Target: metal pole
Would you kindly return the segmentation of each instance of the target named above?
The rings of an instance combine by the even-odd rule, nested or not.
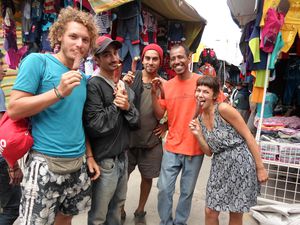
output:
[[[264,112],[265,101],[267,90],[269,79],[270,73],[269,66],[271,55],[269,52],[267,59],[267,64],[265,76],[264,88],[264,92],[263,96],[262,105],[261,109],[259,122],[257,128],[256,137],[256,141],[259,142],[260,138],[262,124],[263,120],[263,116]]]

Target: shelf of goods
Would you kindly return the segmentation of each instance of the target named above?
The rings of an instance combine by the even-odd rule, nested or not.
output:
[[[269,179],[264,185],[262,183],[260,200],[262,201],[266,200],[267,201],[285,203],[300,203],[300,143],[292,144],[272,142],[267,142],[261,141],[260,144],[261,149],[261,153],[265,166],[268,171],[269,175]]]

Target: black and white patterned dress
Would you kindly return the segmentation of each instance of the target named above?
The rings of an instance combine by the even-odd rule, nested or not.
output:
[[[206,191],[206,207],[210,208],[217,211],[244,212],[248,212],[251,206],[256,205],[257,197],[260,187],[259,183],[257,179],[255,163],[251,153],[245,141],[233,127],[222,119],[222,118],[218,111],[218,105],[215,106],[214,121],[214,127],[210,132],[203,123],[200,117],[199,118],[203,134],[212,152],[214,153],[212,158],[210,176],[208,180]]]

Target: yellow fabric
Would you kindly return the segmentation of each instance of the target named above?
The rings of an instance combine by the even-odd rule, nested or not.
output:
[[[284,24],[282,28],[281,27],[282,36],[283,42],[284,40],[284,45],[281,51],[287,53],[293,44],[296,36],[298,32],[298,36],[300,37],[300,23],[299,25],[289,24]]]
[[[256,73],[256,77],[254,86],[257,87],[262,87],[263,89],[265,82],[266,70],[257,70]]]
[[[280,0],[264,0],[263,11],[262,17],[260,22],[260,26],[263,27],[265,22],[265,17],[267,12],[269,8],[277,8],[278,4],[279,6]]]
[[[300,0],[289,0],[290,6],[288,11],[285,17],[285,23],[288,24],[300,25]]]
[[[255,87],[254,85],[251,97],[251,102],[258,103],[262,103],[263,98],[264,88],[259,87]]]
[[[202,51],[204,48],[204,44],[199,44],[199,45],[195,53],[193,54],[192,59],[193,63],[195,63],[199,62],[200,55]]]
[[[111,9],[119,6],[126,3],[133,1],[134,0],[109,0],[111,1],[103,0],[89,0],[89,2],[91,5],[94,11],[97,13]]]
[[[253,56],[253,62],[256,63],[260,62],[260,42],[259,37],[255,37],[257,38],[254,38],[249,41],[249,45],[251,52]]]
[[[295,39],[297,32],[300,38],[300,0],[289,0],[290,6],[290,7],[285,17],[285,19],[283,27],[281,28],[282,36],[284,42],[284,46],[282,49],[283,52],[287,53],[293,44]]]

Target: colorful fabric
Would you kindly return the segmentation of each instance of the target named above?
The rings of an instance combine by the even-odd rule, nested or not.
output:
[[[277,8],[280,2],[280,0],[264,0],[263,9],[263,13],[261,18],[260,25],[262,28],[265,24],[265,19],[268,9],[272,8],[275,9]]]
[[[91,5],[93,10],[97,13],[108,10],[114,8],[115,8],[123,4],[133,1],[134,0],[109,0],[111,1],[103,0],[89,0],[89,2]]]
[[[260,48],[264,51],[268,53],[272,52],[274,48],[277,36],[284,22],[284,15],[274,9],[270,8],[267,12],[267,14],[265,20],[265,24],[261,31],[261,37]]]

